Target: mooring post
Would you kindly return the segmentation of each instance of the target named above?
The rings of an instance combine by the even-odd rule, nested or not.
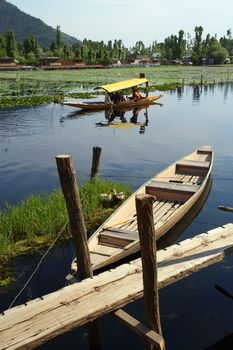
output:
[[[88,247],[87,239],[87,235],[83,213],[76,176],[72,158],[70,155],[57,155],[56,158],[57,167],[62,188],[67,208],[71,230],[74,242],[76,254],[78,269],[78,273],[80,280],[82,280],[93,276],[90,259],[90,255]],[[97,321],[89,323],[89,342],[91,350],[97,350],[101,349],[98,325]]]
[[[140,242],[141,250],[141,254],[143,273],[144,296],[145,310],[146,316],[147,326],[162,336],[162,331],[160,319],[159,302],[158,288],[157,269],[156,244],[156,238],[154,226],[153,213],[153,207],[154,197],[150,195],[142,194],[136,195],[136,204],[138,227]],[[146,344],[146,349],[155,349],[155,347],[147,343]]]
[[[91,174],[91,180],[95,178],[98,175],[99,171],[99,167],[101,152],[102,148],[97,146],[93,147],[93,149],[92,163]]]

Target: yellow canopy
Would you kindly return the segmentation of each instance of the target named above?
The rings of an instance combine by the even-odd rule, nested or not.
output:
[[[103,89],[108,92],[108,93],[117,91],[122,90],[139,85],[149,82],[148,81],[146,78],[138,78],[136,79],[132,79],[115,83],[96,87],[95,89]]]

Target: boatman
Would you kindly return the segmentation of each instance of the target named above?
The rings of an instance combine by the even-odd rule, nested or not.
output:
[[[133,100],[136,102],[142,99],[143,98],[140,94],[137,87],[133,87],[132,101]]]

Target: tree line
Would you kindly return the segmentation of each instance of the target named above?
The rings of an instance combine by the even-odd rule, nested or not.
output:
[[[216,65],[224,62],[226,58],[233,55],[233,41],[231,29],[228,29],[226,34],[218,40],[216,35],[212,37],[209,33],[203,38],[203,26],[196,26],[194,30],[194,36],[187,34],[181,29],[177,35],[172,35],[165,38],[163,42],[154,41],[147,48],[142,41],[136,42],[134,46],[129,48],[125,47],[122,40],[110,40],[106,43],[102,41],[94,41],[85,39],[70,46],[63,42],[61,32],[60,26],[56,27],[56,39],[51,43],[50,47],[41,47],[38,42],[36,36],[30,33],[25,37],[23,41],[18,42],[15,37],[15,32],[11,29],[7,30],[5,34],[0,34],[0,57],[11,57],[16,59],[22,64],[39,65],[39,57],[58,57],[64,60],[69,61],[83,62],[90,65],[97,64],[109,65],[119,61],[122,63],[129,63],[132,59],[132,53],[152,58],[156,56],[165,61],[179,60],[183,60],[185,54],[194,65],[201,65],[203,59],[212,59]]]

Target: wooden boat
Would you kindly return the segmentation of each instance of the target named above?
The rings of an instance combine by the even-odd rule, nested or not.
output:
[[[64,105],[79,108],[90,110],[102,110],[111,109],[132,108],[142,106],[150,105],[155,101],[162,97],[162,95],[152,96],[148,96],[148,94],[140,100],[136,101],[129,99],[114,104],[102,102],[101,101],[95,102],[83,102],[67,101],[61,103]],[[103,89],[107,93],[111,93],[126,90],[130,88],[144,84],[148,85],[148,80],[145,78],[140,78],[136,79],[132,79],[116,83],[98,86],[94,89]]]
[[[140,247],[135,204],[135,195],[143,193],[150,194],[156,198],[153,204],[154,224],[157,240],[161,237],[183,218],[186,213],[191,209],[201,196],[207,184],[210,177],[213,161],[213,152],[211,146],[202,146],[189,155],[176,162],[149,180],[125,201],[100,227],[89,239],[88,244],[90,253],[92,268],[96,270],[117,261],[138,251]],[[73,272],[77,270],[77,266],[74,259],[71,268]]]

